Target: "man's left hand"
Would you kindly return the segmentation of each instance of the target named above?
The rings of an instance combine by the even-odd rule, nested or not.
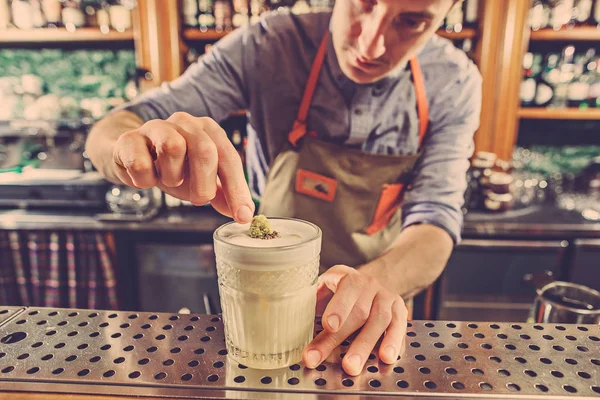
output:
[[[356,269],[341,265],[337,265],[331,268],[319,277],[317,297],[317,314],[322,316],[323,329],[303,351],[303,362],[309,368],[315,368],[330,356],[335,349],[347,338],[360,329],[343,359],[342,367],[347,374],[355,376],[360,374],[370,354],[384,333],[379,349],[379,358],[383,363],[392,364],[396,362],[405,337],[407,322],[407,310],[403,299],[382,286],[376,279]]]

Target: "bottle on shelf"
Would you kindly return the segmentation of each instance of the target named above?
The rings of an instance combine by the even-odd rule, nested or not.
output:
[[[61,26],[61,17],[62,7],[61,0],[41,0],[42,10],[46,19],[47,27],[55,28]]]
[[[574,7],[573,11],[575,23],[578,26],[583,26],[587,25],[590,21],[592,13],[593,1],[591,0],[577,0]]]
[[[210,29],[214,29],[215,25],[215,18],[213,12],[213,0],[199,0],[198,5],[199,12],[198,15],[198,26],[201,31],[206,31]]]
[[[109,32],[111,23],[110,22],[110,15],[109,10],[110,6],[107,0],[99,0],[98,5],[96,11],[96,22],[101,32],[105,34]]]
[[[7,1],[3,0],[1,1],[0,2],[0,30],[7,29],[10,23],[10,9],[9,4]]]
[[[85,25],[88,27],[93,27],[98,28],[97,13],[97,9],[99,5],[97,0],[82,0],[81,6],[84,12],[85,16]]]
[[[534,0],[528,16],[528,24],[532,30],[537,31],[541,29],[545,28],[549,26],[550,17],[551,13],[551,9],[549,5],[546,1],[540,0]]]
[[[558,69],[559,69],[560,75],[559,81],[555,88],[554,98],[552,104],[553,107],[563,108],[568,106],[568,92],[569,84],[573,81],[575,73],[575,66],[574,61],[575,47],[571,45],[564,47],[562,54]]]
[[[475,28],[478,24],[479,4],[479,0],[465,0],[464,5],[464,23],[465,27],[471,28]]]
[[[230,3],[226,0],[216,0],[214,4],[215,29],[217,32],[228,31],[232,29],[232,12]]]
[[[600,28],[600,0],[596,0],[594,7],[593,14],[593,19],[592,23]]]
[[[134,5],[132,1],[128,0],[111,0],[109,3],[108,13],[109,11],[110,23],[112,28],[119,32],[123,32],[131,28],[132,24],[131,15],[131,11]]]
[[[575,108],[588,108],[588,96],[592,77],[587,72],[587,56],[577,56],[577,59],[575,63],[574,78],[568,86],[568,107]]]
[[[520,95],[521,105],[524,107],[528,107],[533,106],[535,100],[537,84],[536,77],[534,70],[534,54],[529,52],[525,54],[523,61],[524,74],[524,78],[521,84],[520,91]]]
[[[14,0],[11,4],[12,20],[14,24],[17,28],[26,30],[34,28],[33,13],[33,6],[29,0]]]
[[[42,28],[46,26],[46,20],[44,14],[42,10],[42,4],[41,6],[40,0],[30,0],[31,3],[32,19],[33,24],[34,28]]]
[[[72,32],[79,28],[84,26],[85,22],[85,15],[81,7],[81,0],[63,0],[62,17],[62,23],[68,31]]]
[[[574,4],[574,0],[555,0],[554,6],[551,10],[550,23],[551,27],[555,30],[560,30],[564,28],[569,28],[574,25],[573,14]]]
[[[546,64],[541,73],[537,82],[536,92],[534,104],[535,107],[547,107],[552,103],[554,96],[554,89],[558,83],[560,78],[560,74],[558,68],[560,58],[560,54],[550,54],[546,59]],[[539,56],[541,65],[542,59],[541,54]]]
[[[455,32],[457,33],[462,31],[463,27],[464,19],[464,14],[463,9],[461,3],[456,3],[450,11],[446,17],[444,25],[446,32]]]
[[[587,67],[589,72],[592,77],[590,86],[588,94],[588,106],[591,107],[600,108],[600,57],[599,57],[589,63]]]
[[[264,12],[267,11],[267,5],[265,1],[266,0],[249,0],[250,2],[250,9],[251,13],[250,22],[252,24],[256,22],[260,19],[260,15]]]
[[[233,0],[233,11],[234,13],[232,18],[232,22],[233,28],[241,27],[250,24],[249,5],[248,0]]]
[[[183,26],[187,28],[194,28],[198,27],[198,0],[183,0],[182,12]]]

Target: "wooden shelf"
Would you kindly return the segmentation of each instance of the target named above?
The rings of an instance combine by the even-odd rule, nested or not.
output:
[[[222,31],[218,32],[214,30],[202,31],[198,29],[189,28],[191,29],[185,29],[183,33],[184,38],[188,40],[204,40],[208,41],[213,40],[218,40],[222,38],[232,31]],[[477,30],[469,28],[465,28],[460,32],[447,32],[441,29],[437,32],[438,35],[452,40],[456,40],[473,39],[477,34]]]
[[[443,29],[439,29],[436,33],[440,36],[452,40],[457,40],[472,39],[477,36],[477,30],[470,28],[465,28],[460,32],[448,32]]]
[[[532,41],[600,41],[600,29],[593,27],[574,27],[576,28],[562,30],[544,29],[537,31],[532,31],[530,39]]]
[[[565,108],[561,109],[557,108],[520,108],[518,114],[521,119],[535,119],[558,120],[600,120],[600,108],[583,109],[571,108]]]
[[[214,30],[203,31],[196,29],[191,28],[189,29],[185,29],[183,33],[184,38],[188,40],[218,40],[222,38],[232,31],[222,31],[218,32]]]
[[[124,32],[120,32],[112,30],[106,33],[102,33],[98,28],[80,28],[71,33],[64,28],[42,28],[27,30],[13,28],[0,31],[0,43],[27,43],[50,42],[92,42],[125,41],[134,41],[133,30],[128,30]]]

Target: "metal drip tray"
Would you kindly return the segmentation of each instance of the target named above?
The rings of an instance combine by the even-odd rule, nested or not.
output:
[[[18,307],[0,306],[0,326],[7,321],[17,313],[24,310],[26,308],[24,307]]]
[[[222,323],[219,316],[185,315],[36,308],[27,308],[0,327],[0,390],[200,398],[257,398],[326,399],[376,395],[380,398],[394,397],[415,398],[600,398],[600,328],[596,325],[574,325],[440,322],[414,321],[408,327],[405,350],[395,365],[383,365],[373,353],[362,374],[355,378],[341,371],[340,362],[350,342],[344,342],[332,359],[315,370],[309,370],[299,365],[272,371],[251,370],[230,360],[225,349]]]

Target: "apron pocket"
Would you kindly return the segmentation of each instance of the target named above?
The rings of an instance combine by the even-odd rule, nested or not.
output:
[[[333,202],[336,193],[337,185],[336,180],[304,169],[298,169],[296,175],[296,180],[295,189],[297,193],[299,193],[329,202]]]
[[[400,205],[400,201],[404,184],[399,183],[397,184],[388,184],[384,185],[379,198],[373,219],[370,225],[366,229],[365,231],[368,235],[372,235],[378,233],[386,227],[396,211],[397,211]]]

